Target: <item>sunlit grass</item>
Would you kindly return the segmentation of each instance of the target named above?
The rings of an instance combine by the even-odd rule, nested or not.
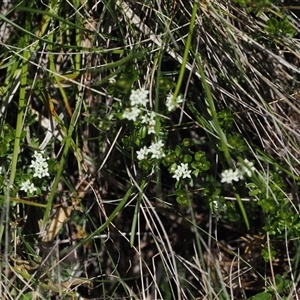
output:
[[[247,299],[256,294],[256,299],[298,299],[297,249],[299,204],[298,198],[299,172],[299,131],[297,125],[299,117],[299,52],[297,7],[265,1],[200,1],[196,2],[154,1],[49,2],[13,1],[0,5],[0,102],[0,147],[1,267],[0,294],[6,299],[74,299],[79,297],[117,299]],[[47,158],[50,177],[35,178],[30,164],[34,151],[42,151]],[[147,103],[136,105],[139,114],[128,121],[123,112],[132,109],[129,99],[133,90],[148,90]],[[221,182],[224,170],[235,171],[248,160],[255,168],[228,183]],[[147,149],[159,141],[164,144],[160,157],[149,151],[143,160],[138,154],[143,147]],[[32,180],[37,189],[34,193],[24,193],[20,187],[25,180]],[[151,135],[144,115],[154,111]],[[168,109],[167,98],[173,96],[173,109]],[[185,168],[183,173],[175,172],[180,166]]]

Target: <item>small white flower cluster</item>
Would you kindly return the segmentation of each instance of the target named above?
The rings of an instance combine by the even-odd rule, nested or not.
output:
[[[226,203],[222,203],[218,200],[213,200],[212,203],[212,210],[213,216],[217,217],[218,218],[222,215],[227,211],[227,207]]]
[[[179,105],[180,104],[183,102],[183,97],[180,95],[175,98],[174,99],[173,93],[170,92],[168,96],[167,95],[166,104],[167,108],[169,112],[171,112],[175,110]]]
[[[172,177],[176,179],[178,182],[180,179],[181,178],[191,178],[191,170],[189,170],[188,165],[187,163],[181,163],[181,164],[177,166],[176,170],[174,171],[174,175]]]
[[[238,182],[239,180],[243,180],[245,177],[245,175],[249,177],[251,177],[252,173],[255,169],[253,162],[248,161],[250,160],[245,159],[243,164],[238,164],[239,167],[235,170],[231,169],[224,170],[221,175],[222,175],[221,183],[231,183],[234,181]]]
[[[126,108],[122,115],[124,119],[130,120],[135,122],[138,121],[147,127],[147,134],[155,134],[156,120],[156,113],[152,111],[151,112],[147,111],[147,105],[149,101],[148,97],[149,91],[144,88],[140,88],[142,89],[132,90],[129,98],[130,102],[130,107]],[[149,154],[151,154],[151,158],[155,159],[159,159],[165,156],[163,149],[164,145],[162,141],[161,140],[152,143],[148,148],[145,146],[137,151],[137,159],[140,160],[147,159]],[[167,96],[166,105],[169,112],[175,110],[178,105],[183,102],[182,96],[178,96],[175,100],[172,93]],[[146,114],[144,113],[146,110]]]
[[[142,89],[132,90],[131,94],[129,98],[130,100],[131,106],[136,106],[140,105],[144,107],[146,107],[148,102],[149,102],[148,96],[149,92],[144,88],[140,88]]]
[[[138,151],[137,152],[137,159],[140,160],[146,159],[148,158],[148,154],[151,154],[151,158],[154,159],[159,159],[165,156],[165,154],[163,150],[164,144],[160,139],[158,142],[154,143],[151,144],[148,149],[146,146],[145,146]]]
[[[142,110],[143,109],[145,110],[149,101],[148,97],[149,91],[144,88],[140,88],[142,89],[132,90],[129,98],[130,100],[130,107],[126,108],[122,115],[124,119],[131,120],[135,122],[140,118],[141,123],[148,125],[148,133],[150,134],[155,132],[154,127],[155,129],[155,118],[156,114],[153,111],[141,116]],[[183,102],[183,97],[180,95],[175,98],[174,97],[172,92],[170,92],[166,99],[166,106],[168,111],[171,112],[177,108],[179,104]]]
[[[146,106],[149,101],[148,96],[149,92],[144,88],[140,88],[142,89],[132,90],[129,98],[130,100],[130,107],[125,109],[124,113],[123,114],[123,118],[134,121],[136,121],[141,113],[142,112],[141,107],[146,107]]]
[[[47,159],[43,157],[43,152],[39,152],[35,151],[33,155],[33,158],[29,167],[34,169],[33,177],[37,177],[41,179],[43,177],[49,176],[48,166]],[[32,182],[28,179],[26,181],[21,183],[21,188],[19,189],[27,193],[28,192],[31,194],[38,190],[37,189]]]
[[[151,111],[153,112],[148,113],[148,114],[141,117],[141,122],[142,124],[146,124],[148,127],[148,134],[155,133],[155,127],[156,123],[155,118],[156,115],[155,112]]]
[[[122,116],[123,116],[123,118],[134,121],[136,121],[141,111],[139,108],[135,107],[129,107],[131,108],[126,108]]]
[[[240,177],[239,179],[239,174],[238,170],[233,171],[232,169],[226,169],[228,170],[224,170],[221,175],[222,175],[222,177],[221,182],[224,183],[231,183],[233,181],[237,181],[235,182],[239,181]]]
[[[43,157],[43,154],[44,153],[35,151],[33,155],[33,158],[36,160],[32,160],[31,163],[30,167],[34,169],[34,172],[33,177],[37,177],[40,178],[44,177],[49,176],[47,159]]]
[[[144,88],[143,88],[136,90],[132,90],[129,98],[130,100],[130,107],[125,109],[122,116],[125,119],[133,121],[139,121],[146,126],[147,126],[147,130],[148,134],[156,133],[155,132],[155,127],[156,123],[155,119],[156,115],[155,112],[150,112],[146,111],[146,108],[147,104],[149,101],[148,96],[149,92]],[[143,113],[146,112],[145,116]]]
[[[37,189],[32,182],[31,183],[29,179],[28,179],[24,182],[22,182],[20,190],[22,190],[27,193],[28,191],[31,194],[35,192]]]

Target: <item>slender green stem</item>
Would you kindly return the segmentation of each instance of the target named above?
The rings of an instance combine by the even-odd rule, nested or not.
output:
[[[248,230],[250,229],[250,226],[246,211],[240,196],[238,193],[235,193],[235,196],[237,200],[237,202],[240,208],[245,224]]]
[[[53,202],[55,196],[59,181],[61,180],[62,173],[65,167],[66,159],[71,145],[72,137],[73,132],[76,125],[79,114],[81,109],[82,101],[81,99],[78,99],[76,103],[75,111],[74,111],[67,134],[66,138],[65,136],[65,141],[63,153],[61,159],[59,163],[58,169],[47,201],[47,206],[45,212],[43,221],[43,225],[45,225],[48,221]]]
[[[190,50],[193,33],[194,29],[198,6],[197,1],[195,1],[193,5],[192,15],[191,17],[189,29],[189,33],[187,37],[186,45],[184,51],[182,63],[180,70],[180,71],[176,86],[174,93],[174,100],[178,96],[181,86],[186,68],[186,64],[188,59],[189,52]]]
[[[105,223],[104,223],[87,237],[82,240],[81,239],[80,245],[75,246],[74,248],[75,248],[88,242],[97,235],[98,235],[102,232],[111,224],[114,219],[119,213],[123,208],[127,202],[129,198],[132,193],[132,188],[130,188],[125,195],[113,212],[110,214]]]
[[[155,112],[158,114],[160,111],[161,104],[160,97],[160,83],[159,85],[160,79],[159,81],[160,75],[163,56],[164,51],[163,47],[159,52],[156,58],[157,64],[157,83],[155,87]],[[157,159],[156,164],[155,172],[156,182],[156,198],[161,198],[162,191],[161,180],[161,170],[159,166],[159,162]],[[159,137],[161,130],[161,121],[159,117],[156,117],[156,126],[155,128],[156,136]]]
[[[11,168],[10,177],[9,182],[10,186],[13,185],[15,177],[18,158],[18,156],[20,149],[20,145],[22,130],[24,114],[25,109],[26,105],[26,89],[27,83],[28,65],[28,61],[30,57],[30,53],[27,48],[29,44],[29,36],[25,34],[24,39],[24,48],[22,65],[21,70],[21,83],[18,108],[18,113],[16,127],[16,132],[15,137],[13,154]]]
[[[195,55],[195,56],[201,77],[203,86],[206,93],[207,101],[208,108],[213,120],[212,119],[213,125],[212,123],[215,132],[217,133],[220,141],[221,147],[220,145],[220,150],[224,152],[224,155],[228,163],[231,165],[231,159],[228,147],[227,139],[222,129],[219,124],[217,112],[209,85],[208,85],[200,57],[198,56],[200,55]]]
[[[136,204],[134,213],[133,218],[131,229],[130,244],[131,247],[135,246],[134,245],[134,241],[136,233],[136,230],[138,219],[139,214],[140,210],[140,205],[142,200],[143,192],[145,184],[145,180],[143,180],[140,186],[140,190],[138,198]]]
[[[71,145],[75,145],[72,137],[80,112],[82,103],[82,99],[77,98],[75,109],[73,114],[71,118],[70,124],[65,137],[64,144],[64,148],[62,156],[60,160],[57,172],[47,201],[47,204],[43,220],[43,225],[45,225],[48,221],[53,202],[56,192],[58,184],[61,179],[62,173],[64,169],[67,156]],[[68,100],[65,92],[60,82],[60,77],[56,73],[54,58],[53,54],[51,53],[52,47],[53,48],[50,44],[49,48],[50,56],[49,54],[50,69],[53,73],[57,84],[62,96],[64,103],[67,104]],[[49,41],[53,42],[53,32],[49,36]]]

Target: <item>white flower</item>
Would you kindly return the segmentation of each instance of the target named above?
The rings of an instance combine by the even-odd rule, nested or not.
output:
[[[149,152],[149,149],[145,146],[138,151],[137,152],[137,159],[140,160],[146,159]]]
[[[239,169],[236,169],[237,175],[239,179],[239,180],[243,180],[244,178],[245,172],[244,174],[243,170]]]
[[[251,177],[252,176],[252,172],[255,171],[254,163],[249,161],[250,160],[245,159],[243,163],[238,163],[238,168],[234,171],[231,169],[226,170],[222,172],[222,177],[221,181],[222,183],[226,182],[227,183],[231,183],[232,181],[236,181],[243,180],[245,176]]]
[[[212,204],[215,210],[217,211],[219,208],[219,202],[215,200],[211,202],[213,203]]]
[[[189,170],[188,165],[187,163],[180,163],[182,164],[178,165],[175,171],[173,176],[172,177],[176,179],[178,182],[180,179],[181,178],[191,178],[191,170]]]
[[[220,214],[225,212],[227,211],[227,207],[225,203],[221,203],[217,200],[213,200],[212,203],[213,214],[217,217],[219,217]]]
[[[148,124],[148,134],[155,134],[155,130],[156,122],[155,120],[151,120]]]
[[[242,179],[244,178],[244,174],[245,174],[249,177],[253,176],[252,175],[252,172],[255,171],[254,163],[249,161],[248,159],[244,159],[244,164],[239,164],[240,175],[240,179]]]
[[[149,113],[149,112],[145,115],[141,117],[141,123],[146,124],[150,124],[148,123],[155,119],[156,114],[154,114],[156,113],[152,111],[152,112]]]
[[[169,112],[171,112],[175,110],[178,106],[179,104],[183,102],[183,97],[180,95],[176,97],[178,98],[174,99],[172,98],[174,98],[173,93],[170,92],[168,96],[167,97],[166,102],[166,106]]]
[[[156,124],[155,117],[156,116],[155,112],[150,112],[152,113],[147,113],[147,114],[141,117],[141,122],[142,124],[146,124],[148,129],[148,134],[155,133],[155,128]]]
[[[38,166],[34,169],[34,172],[33,177],[37,177],[39,178],[46,177],[50,176],[48,170],[48,164],[46,163],[44,164],[42,164]]]
[[[112,75],[114,76],[111,76],[108,80],[110,84],[112,84],[116,83],[116,75]]]
[[[238,170],[233,171],[232,169],[228,169],[228,170],[223,171],[221,175],[222,175],[222,177],[221,182],[224,183],[224,182],[228,183],[232,183],[232,181],[239,181],[240,177],[238,176],[240,175],[238,171]]]
[[[43,167],[44,168],[46,166],[48,166],[47,162],[42,160],[32,160],[30,166],[28,166],[34,169]]]
[[[165,156],[164,152],[163,151],[164,144],[161,140],[156,143],[152,143],[149,148],[148,150],[150,154],[151,152],[152,154],[151,158],[154,158],[159,159]]]
[[[31,180],[27,180],[24,182],[22,182],[20,190],[22,190],[27,193],[28,191],[30,194],[34,194],[32,193],[34,192],[38,189],[34,186],[34,184],[29,181]]]
[[[122,115],[124,119],[133,120],[131,121],[136,121],[136,120],[139,115],[141,111],[139,108],[135,107],[130,107],[132,108],[126,108],[126,109],[123,113],[123,115]]]
[[[140,88],[142,89],[132,90],[131,93],[130,98],[129,98],[131,102],[131,106],[134,106],[141,105],[145,107],[149,101],[148,97],[149,91],[145,90],[145,88]]]
[[[44,162],[48,159],[44,158],[44,151],[35,151],[33,155],[32,155],[34,159],[38,162]]]
[[[33,176],[36,177],[40,178],[44,177],[49,176],[47,159],[43,157],[43,152],[39,152],[35,151],[33,155],[33,158],[36,160],[32,160],[31,163],[30,167],[34,169],[34,173]]]

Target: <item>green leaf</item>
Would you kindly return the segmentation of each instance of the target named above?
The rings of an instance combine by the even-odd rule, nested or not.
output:
[[[285,278],[279,274],[276,274],[275,279],[277,291],[278,293],[282,293],[291,286],[292,282],[292,281]]]
[[[289,36],[293,37],[296,33],[296,30],[294,28],[287,19],[285,19],[281,22],[280,27],[281,31],[288,36]]]
[[[0,142],[0,157],[5,157],[7,152],[7,148],[5,144]]]
[[[169,165],[174,163],[176,160],[176,156],[174,152],[175,151],[170,151],[163,159],[162,161],[165,166],[169,166]]]
[[[266,292],[262,292],[262,293],[257,294],[249,298],[248,300],[270,300],[272,299],[272,295],[271,294]]]
[[[177,195],[176,200],[179,204],[185,207],[189,207],[191,203],[189,195],[187,191],[182,189],[177,189],[176,194]]]
[[[229,134],[228,137],[228,144],[231,145],[234,150],[235,151],[239,153],[243,152],[247,150],[247,147],[244,141],[244,140],[240,134],[235,133],[233,134]]]
[[[180,146],[178,144],[175,149],[176,156],[179,157],[180,157],[182,150]]]
[[[20,300],[27,300],[34,299],[34,296],[32,292],[28,292],[30,293],[22,294]]]
[[[188,148],[193,146],[194,144],[192,140],[187,138],[185,138],[182,142],[182,146]]]
[[[192,156],[190,155],[184,155],[183,160],[184,163],[188,163],[192,161]]]
[[[262,250],[262,255],[266,263],[267,262],[272,261],[274,260],[276,255],[276,251],[272,248],[271,247],[270,252],[268,249],[264,248]]]
[[[200,171],[199,169],[196,169],[191,173],[196,177],[199,175]]]
[[[160,92],[161,91],[167,92],[166,93],[170,91],[176,86],[174,82],[169,80],[166,76],[160,76],[158,80]]]
[[[195,153],[194,157],[196,161],[200,161],[204,156],[205,158],[205,152],[203,151],[199,151]]]
[[[190,202],[187,196],[186,198],[184,195],[181,195],[176,198],[177,203],[178,203],[183,206],[185,207],[189,207],[190,206]]]
[[[127,74],[121,74],[117,80],[116,81],[115,85],[123,91],[125,92],[129,92],[131,89],[133,82],[133,78],[132,78]]]
[[[223,110],[219,112],[218,111],[218,116],[220,123],[221,126],[227,129],[231,128],[233,123],[234,119],[230,110],[228,109],[224,110]]]
[[[278,29],[279,25],[278,26],[278,22],[276,18],[271,18],[266,21],[266,28],[265,28],[267,32],[271,33],[275,33]]]
[[[253,190],[249,192],[249,196],[257,196],[261,191],[258,189],[254,189],[256,190]]]

